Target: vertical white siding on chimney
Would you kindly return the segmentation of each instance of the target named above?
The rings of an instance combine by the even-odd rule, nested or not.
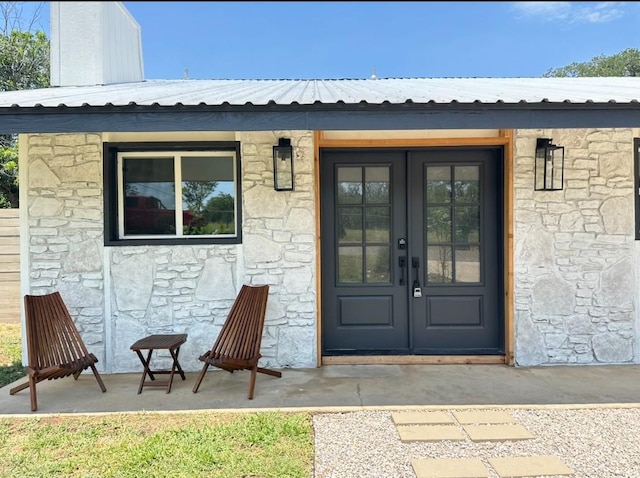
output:
[[[83,86],[144,81],[140,27],[121,2],[51,2],[51,82],[53,86]]]

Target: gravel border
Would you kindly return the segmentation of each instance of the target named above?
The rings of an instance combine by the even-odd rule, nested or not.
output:
[[[401,443],[389,411],[357,411],[338,413],[320,413],[313,416],[315,448],[314,478],[375,478],[416,478],[410,460],[433,458],[480,458],[488,469],[490,478],[499,478],[488,462],[488,458],[555,455],[574,471],[573,478],[640,478],[640,408],[568,407],[535,408],[519,407],[515,408],[485,407],[481,410],[502,411],[508,413],[533,434],[536,439],[517,441],[476,443],[467,438],[463,441],[444,441],[432,443]],[[454,411],[470,409],[454,407],[440,410],[450,414]]]

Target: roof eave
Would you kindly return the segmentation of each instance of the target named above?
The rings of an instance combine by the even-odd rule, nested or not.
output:
[[[108,105],[99,107],[85,105],[78,107],[58,106],[10,107],[0,108],[0,120],[4,134],[25,133],[70,133],[191,131],[253,131],[276,130],[413,130],[436,129],[494,129],[638,127],[640,106],[637,102],[623,103],[561,103],[542,102],[538,103],[431,103],[375,104],[251,105],[188,105],[170,106],[129,104],[122,106]]]

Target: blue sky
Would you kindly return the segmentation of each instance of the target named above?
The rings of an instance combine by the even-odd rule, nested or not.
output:
[[[151,2],[122,2],[141,26],[145,75],[147,79],[183,79],[186,67],[190,78],[206,79],[293,78],[368,78],[374,69],[378,77],[539,77],[549,69],[589,60],[595,56],[615,54],[627,48],[640,48],[640,2],[184,2]],[[48,4],[42,20],[48,34]]]

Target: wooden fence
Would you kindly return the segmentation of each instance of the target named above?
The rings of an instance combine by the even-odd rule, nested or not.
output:
[[[18,323],[20,320],[20,306],[21,302],[20,283],[20,255],[19,232],[19,209],[0,209],[0,322],[5,322]]]

